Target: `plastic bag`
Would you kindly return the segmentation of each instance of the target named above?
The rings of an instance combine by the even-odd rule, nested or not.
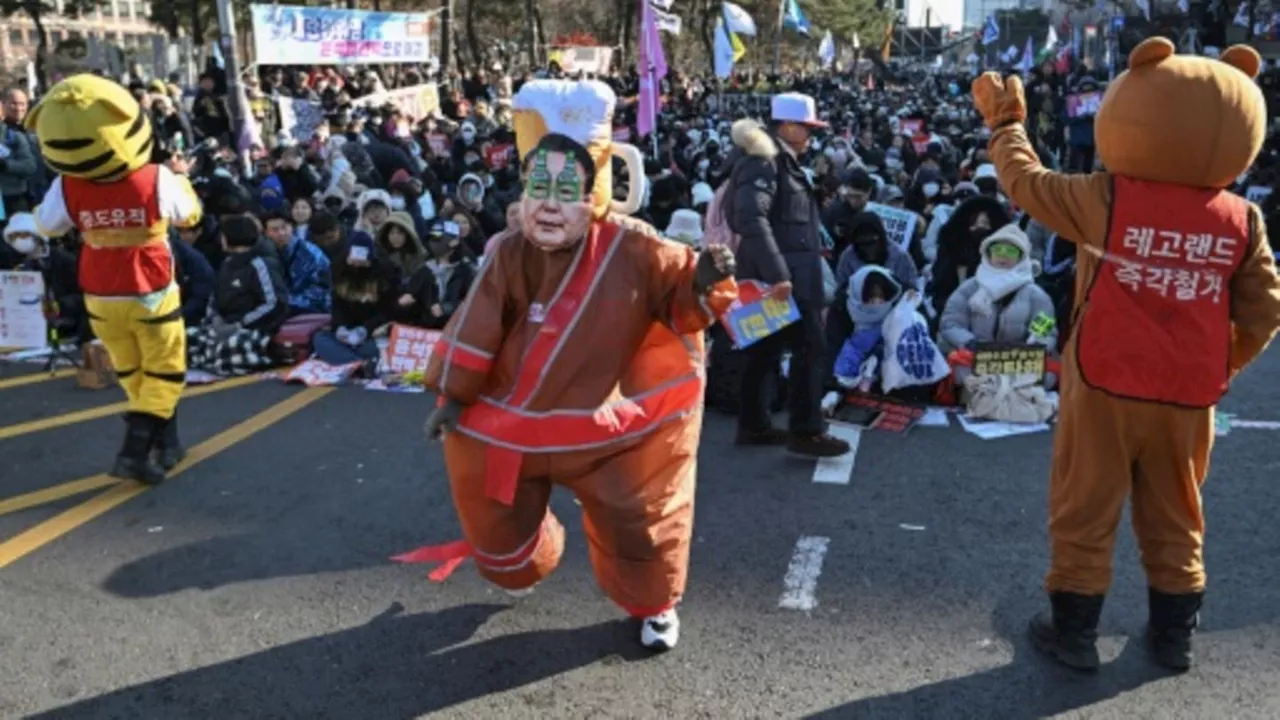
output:
[[[950,372],[948,363],[930,336],[927,321],[918,311],[921,301],[919,293],[908,293],[894,308],[884,322],[885,353],[881,371],[882,390],[887,393],[902,387],[931,385],[948,376]]]

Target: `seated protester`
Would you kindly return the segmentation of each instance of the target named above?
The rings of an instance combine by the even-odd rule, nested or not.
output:
[[[309,223],[309,241],[321,249],[329,260],[331,266],[342,257],[347,247],[348,241],[345,228],[339,220],[337,216],[324,209],[319,209],[314,212]]]
[[[397,301],[396,319],[406,324],[433,329],[442,329],[465,299],[476,276],[477,270],[469,251],[462,243],[455,223],[438,219],[432,222],[427,241],[430,258],[409,280],[406,288]]]
[[[189,243],[186,237],[192,237],[195,233],[185,236],[176,228],[170,227],[169,239],[176,266],[176,280],[179,286],[182,305],[182,313],[185,326],[190,327],[199,325],[205,318],[216,281],[216,273],[206,257]]]
[[[927,227],[927,220],[918,213],[910,210],[905,205],[906,199],[905,194],[900,187],[893,185],[888,185],[881,191],[881,203],[888,207],[913,213],[916,217],[916,221],[913,227],[912,236],[908,241],[905,249],[914,264],[918,268],[924,268],[928,262],[924,252],[924,239]]]
[[[948,300],[953,292],[976,272],[982,260],[980,250],[981,243],[995,230],[1010,224],[1013,220],[1001,202],[984,194],[968,198],[959,204],[939,232],[937,254],[932,273],[932,294],[935,311],[939,316],[944,312]]]
[[[222,217],[221,224],[225,259],[218,273],[214,291],[206,318],[200,326],[187,328],[189,367],[223,375],[246,374],[272,365],[267,351],[270,340],[289,316],[287,289],[271,244],[261,239],[261,229],[256,219],[246,214]]]
[[[840,386],[847,389],[856,389],[871,393],[873,386],[878,386],[879,371],[878,366],[883,357],[884,348],[883,325],[893,306],[903,294],[903,286],[886,267],[871,264],[862,266],[850,279],[846,291],[846,309],[852,321],[852,330],[842,344],[834,364],[833,375]]]
[[[1057,347],[1057,330],[1055,325],[1045,336],[1033,332],[1033,323],[1042,324],[1044,318],[1055,319],[1053,303],[1047,293],[1034,282],[1038,269],[1030,258],[1030,246],[1026,235],[1012,223],[999,229],[982,242],[980,249],[982,259],[975,276],[966,280],[949,298],[942,316],[938,345],[943,354],[957,350],[973,350],[978,343],[1027,344],[1041,344],[1053,350]],[[956,379],[962,383],[967,373],[964,368],[957,368]]]
[[[395,267],[400,277],[406,282],[422,268],[427,259],[427,253],[420,240],[411,216],[407,212],[398,211],[391,213],[387,220],[382,224],[377,234],[375,246],[377,254]]]
[[[45,284],[46,300],[54,306],[46,309],[56,311],[56,326],[60,337],[86,339],[90,332],[81,290],[78,283],[78,268],[75,256],[63,249],[55,246],[40,234],[32,213],[15,213],[10,219],[3,232],[6,247],[10,250],[5,263],[0,266],[0,270],[40,272]]]
[[[362,233],[365,237],[365,244],[371,245],[382,224],[390,215],[391,198],[388,192],[384,190],[373,189],[362,192],[357,201],[358,219],[354,225],[352,235],[353,239]]]
[[[375,372],[379,351],[373,336],[375,330],[388,321],[399,287],[399,278],[393,267],[376,253],[372,240],[360,232],[352,239],[344,256],[333,265],[332,306],[331,330],[317,333],[313,339],[313,349],[318,358],[331,365],[343,365],[357,362],[366,363],[366,375]]]
[[[301,239],[306,240],[310,240],[309,229],[309,224],[314,212],[313,204],[309,198],[298,198],[292,202],[290,209],[290,214],[295,227],[295,235]]]
[[[178,239],[185,245],[200,253],[215,272],[220,266],[224,256],[217,216],[206,214],[202,218],[200,224],[192,228],[177,228]]]
[[[328,256],[318,247],[312,243],[296,236],[294,223],[291,216],[282,211],[269,215],[265,218],[267,236],[277,251],[288,291],[288,302],[290,315],[329,313],[330,308],[330,262]]]
[[[851,218],[846,226],[843,242],[846,246],[838,260],[835,276],[838,287],[845,287],[853,275],[862,267],[868,265],[878,265],[887,268],[903,287],[915,287],[918,276],[917,267],[907,252],[889,240],[881,218],[873,212],[864,210]],[[838,245],[842,239],[836,239]]]

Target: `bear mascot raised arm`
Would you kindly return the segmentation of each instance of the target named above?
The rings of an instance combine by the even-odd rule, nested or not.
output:
[[[1255,80],[1262,61],[1252,48],[1235,45],[1216,59],[1176,55],[1173,43],[1159,37],[1145,40],[1130,53],[1129,67],[1108,86],[1096,118],[1096,144],[1106,171],[1083,175],[1059,175],[1042,167],[1022,127],[1027,113],[1021,80],[987,73],[973,82],[975,102],[992,132],[989,149],[1004,191],[1032,217],[1077,245],[1078,274],[1071,335],[1064,353],[1060,423],[1056,433],[1050,490],[1051,567],[1045,582],[1053,610],[1032,621],[1032,638],[1040,649],[1067,666],[1097,670],[1097,622],[1111,581],[1114,542],[1126,500],[1132,501],[1132,516],[1149,588],[1147,645],[1156,663],[1178,672],[1192,666],[1192,639],[1205,589],[1201,492],[1214,439],[1214,409],[1234,376],[1266,347],[1280,325],[1280,286],[1260,209],[1227,190],[1252,164],[1264,140],[1267,107]]]
[[[78,229],[83,241],[79,264],[79,279],[92,329],[107,351],[128,399],[125,440],[110,474],[154,485],[186,455],[178,438],[175,410],[185,385],[186,341],[173,255],[167,238],[170,224],[189,228],[201,220],[201,206],[188,181],[161,165],[151,163],[153,132],[148,116],[124,87],[95,75],[81,73],[53,86],[25,120],[26,127],[36,133],[46,165],[59,174],[34,214],[41,233],[54,238]]]

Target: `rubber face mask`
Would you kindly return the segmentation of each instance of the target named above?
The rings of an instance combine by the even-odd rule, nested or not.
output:
[[[586,184],[585,173],[575,160],[563,153],[539,150],[533,159],[520,204],[521,226],[527,239],[540,249],[550,252],[574,246],[584,238],[591,222],[591,203]]]

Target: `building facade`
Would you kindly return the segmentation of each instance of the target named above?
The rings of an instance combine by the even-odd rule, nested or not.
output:
[[[149,22],[150,3],[143,0],[109,0],[92,12],[73,20],[62,15],[63,0],[53,0],[57,13],[41,19],[47,31],[50,50],[54,49],[64,40],[73,38],[94,39],[103,44],[116,46],[126,51],[132,50],[150,55],[156,37],[166,38],[162,30]],[[38,40],[34,25],[25,13],[16,13],[7,20],[0,23],[0,51],[5,69],[19,68],[34,59]]]

